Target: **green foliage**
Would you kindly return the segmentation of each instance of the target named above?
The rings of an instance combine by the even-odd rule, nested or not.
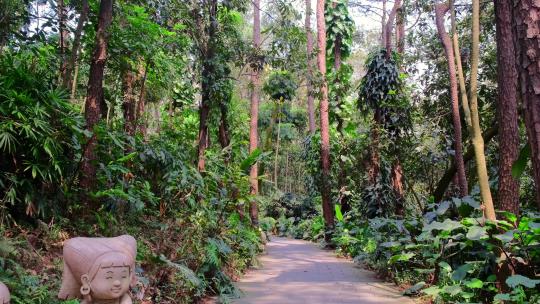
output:
[[[366,63],[367,69],[366,75],[362,80],[359,93],[358,106],[363,113],[369,110],[381,109],[386,107],[393,108],[398,107],[402,105],[402,101],[399,94],[400,93],[402,84],[396,56],[395,54],[387,54],[386,49],[382,49],[375,53],[371,54]]]
[[[30,52],[23,52],[16,54],[6,54],[0,58],[0,152],[0,196],[2,206],[9,205],[12,210],[18,210],[19,214],[51,216],[50,211],[57,208],[55,201],[71,180],[77,163],[73,162],[80,148],[80,141],[83,136],[83,126],[81,117],[75,107],[66,100],[65,92],[53,87],[53,75],[48,64],[50,57],[54,55],[51,48],[44,47],[34,49]]]
[[[338,40],[342,59],[346,59],[350,56],[352,48],[352,37],[355,29],[355,25],[348,11],[347,5],[349,1],[345,0],[325,0],[325,19],[327,38],[327,42],[326,46],[327,50],[327,61],[332,65],[334,61],[335,45]]]
[[[293,77],[292,74],[287,71],[283,70],[278,70],[271,73],[264,85],[263,90],[272,99],[278,101],[291,101],[296,94],[297,86],[296,82]]]
[[[535,287],[540,281],[531,278],[526,275],[536,272],[540,261],[537,241],[540,237],[539,220],[538,215],[531,214],[523,216],[518,223],[516,216],[508,213],[503,214],[504,219],[494,223],[482,219],[480,205],[470,197],[464,198],[429,206],[423,217],[400,220],[384,218],[376,218],[358,223],[355,216],[346,218],[336,226],[333,240],[337,246],[339,252],[351,256],[392,279],[397,283],[410,283],[415,284],[404,293],[413,294],[421,293],[441,302],[492,302],[498,299],[511,299],[532,300],[538,298],[538,293]],[[513,290],[508,294],[497,294],[498,289],[495,284],[494,266],[498,264],[510,266],[516,274],[507,278],[506,284]],[[507,260],[501,260],[498,252],[502,252]]]

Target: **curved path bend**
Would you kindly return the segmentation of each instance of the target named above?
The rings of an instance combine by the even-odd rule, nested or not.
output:
[[[299,240],[273,237],[267,245],[267,253],[260,257],[261,268],[250,270],[236,285],[243,294],[242,298],[233,301],[234,304],[351,304],[414,304],[411,299],[401,296],[399,292],[394,289],[392,284],[383,283],[375,277],[373,273],[362,269],[349,260],[337,258],[333,252],[319,249],[315,244]]]

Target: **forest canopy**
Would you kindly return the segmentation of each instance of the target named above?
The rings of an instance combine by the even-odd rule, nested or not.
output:
[[[11,291],[12,303],[78,303],[56,299],[61,280],[62,245],[73,236],[108,237],[129,234],[137,239],[137,285],[130,290],[135,303],[201,303],[211,295],[224,303],[241,294],[232,284],[255,262],[271,234],[313,241],[357,262],[403,288],[405,294],[435,303],[540,303],[540,291],[540,2],[529,0],[312,0],[191,0],[187,1],[87,0],[0,0],[0,279]]]

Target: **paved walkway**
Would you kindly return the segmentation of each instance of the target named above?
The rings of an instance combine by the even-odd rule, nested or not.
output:
[[[250,270],[236,286],[245,294],[242,298],[233,301],[234,304],[373,304],[410,304],[414,303],[411,299],[400,296],[399,292],[395,290],[391,284],[382,283],[370,272],[357,267],[353,262],[346,259],[337,258],[333,252],[322,250],[314,244],[300,240],[272,237],[272,241],[267,244],[267,253],[260,258],[261,268]]]

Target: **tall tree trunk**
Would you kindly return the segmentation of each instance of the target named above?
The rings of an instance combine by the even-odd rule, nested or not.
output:
[[[405,33],[406,13],[404,8],[402,4],[398,9],[397,13],[396,22],[397,31],[396,32],[396,38],[397,52],[402,55],[404,54],[405,48]]]
[[[514,0],[514,14],[516,30],[516,50],[518,55],[517,70],[519,74],[520,84],[520,89],[524,110],[524,118],[527,131],[528,139],[531,149],[531,156],[533,168],[533,172],[536,188],[536,202],[540,210],[540,103],[540,45],[538,42],[540,39],[540,30],[539,26],[540,18],[540,2],[533,0]]]
[[[214,41],[217,29],[217,0],[211,0],[209,10],[209,26],[207,30],[208,34],[208,41],[205,47],[203,56],[201,94],[201,104],[199,110],[199,124],[198,147],[198,168],[199,172],[205,171],[205,152],[209,145],[208,118],[209,118],[211,98],[210,93],[212,83],[210,83],[211,77],[215,72],[215,48]]]
[[[393,52],[392,45],[392,31],[394,20],[395,20],[397,29],[396,34],[396,40],[397,50],[400,55],[402,55],[404,48],[404,14],[401,0],[396,0],[388,20],[386,27],[386,45],[387,57]],[[403,168],[396,152],[396,158],[392,165],[392,169],[391,178],[393,191],[396,197],[396,202],[395,204],[396,208],[395,213],[399,216],[404,216],[405,210],[405,203],[403,181]],[[395,145],[398,145],[399,141],[397,136],[395,140]]]
[[[67,55],[67,45],[69,34],[66,23],[67,22],[66,17],[66,9],[65,5],[64,0],[57,0],[57,9],[59,32],[59,41],[60,63],[59,78],[61,83],[63,84],[63,79],[66,78],[67,64],[68,64]]]
[[[258,147],[258,142],[259,138],[258,133],[258,124],[260,84],[260,72],[258,68],[252,70],[251,79],[252,86],[251,93],[250,120],[250,141],[249,150],[252,154]],[[260,21],[260,0],[253,0],[254,14],[253,37],[253,47],[258,50],[259,50],[261,44]],[[258,167],[258,163],[254,163],[250,169],[250,175],[249,179],[250,183],[250,194],[254,196],[259,194]],[[252,225],[258,226],[258,206],[254,198],[250,202],[250,217]]]
[[[67,64],[63,78],[63,86],[67,88],[72,88],[75,81],[76,83],[76,78],[74,70],[77,69],[77,62],[78,60],[82,34],[83,29],[88,17],[89,7],[88,0],[81,0],[81,9],[79,18],[76,29],[75,28],[73,43],[69,60]]]
[[[479,63],[480,26],[480,7],[479,0],[473,0],[472,27],[472,44],[471,67],[470,96],[470,105],[472,128],[472,141],[475,152],[476,165],[481,196],[484,204],[486,218],[490,220],[496,220],[496,216],[490,189],[489,184],[489,179],[488,175],[484,149],[484,142],[481,131],[477,100],[478,67]]]
[[[472,126],[471,117],[468,98],[467,91],[465,83],[465,76],[463,70],[461,59],[461,54],[459,46],[459,37],[458,37],[456,20],[454,2],[453,0],[450,0],[451,19],[453,42],[454,55],[457,67],[457,72],[459,83],[459,87],[461,95],[461,99],[464,112],[464,116],[467,127],[470,133],[472,134]]]
[[[330,168],[330,149],[329,126],[329,114],[328,91],[328,87],[326,79],[326,32],[324,10],[325,0],[317,0],[317,26],[318,48],[319,52],[317,57],[318,67],[323,79],[321,86],[320,115],[321,141],[321,165],[322,176],[321,189],[323,216],[325,220],[325,224],[326,228],[325,239],[329,244],[331,240],[330,232],[334,225],[334,212],[332,206],[329,182]]]
[[[394,5],[389,15],[384,29],[385,33],[384,38],[385,38],[384,43],[384,45],[387,51],[387,55],[388,57],[391,53],[392,49],[392,35],[394,23],[398,10],[401,6],[401,0],[395,0]]]
[[[448,69],[450,81],[450,88],[452,107],[452,111],[454,131],[454,135],[455,161],[458,172],[458,177],[460,193],[461,196],[466,196],[468,193],[468,188],[463,158],[462,145],[462,130],[459,110],[458,91],[454,53],[451,40],[444,27],[444,16],[450,7],[445,3],[438,3],[435,8],[437,29],[439,34],[439,37],[444,48],[448,64]]]
[[[138,131],[144,136],[146,135],[146,131],[147,129],[145,112],[146,104],[146,84],[149,66],[148,63],[143,67],[142,62],[139,68],[140,88],[139,98],[137,103],[136,112],[136,126]]]
[[[274,184],[276,189],[279,189],[278,180],[278,176],[279,170],[278,165],[281,136],[281,118],[282,114],[281,105],[283,101],[281,98],[278,102],[278,113],[277,111],[278,118],[277,133],[276,142],[275,155],[274,166]]]
[[[276,140],[276,148],[274,160],[274,183],[275,187],[279,190],[278,178],[279,172],[278,162],[279,158],[279,145],[281,141],[281,101],[279,101],[278,109],[278,128]]]
[[[222,148],[225,148],[229,146],[230,142],[229,128],[228,121],[228,109],[227,104],[223,103],[220,103],[220,117],[219,136],[219,141]]]
[[[387,0],[382,0],[382,11],[381,30],[381,46],[384,47],[385,47],[387,39],[386,38],[386,25],[387,5]]]
[[[517,97],[517,76],[515,50],[513,42],[512,15],[512,6],[510,2],[506,0],[495,0],[496,27],[497,33],[498,96],[498,119],[500,128],[499,139],[499,148],[500,152],[499,167],[498,208],[515,214],[519,214],[519,182],[512,175],[512,169],[513,163],[517,160],[519,152],[519,137],[518,120]]]
[[[307,54],[308,58],[307,67],[307,104],[308,108],[309,130],[310,134],[314,134],[316,130],[315,113],[312,78],[313,78],[312,64],[313,62],[312,58],[313,54],[313,37],[311,27],[311,16],[312,12],[311,5],[311,0],[306,0],[305,2],[306,8],[305,27],[307,38]]]
[[[122,80],[123,102],[122,106],[123,110],[124,118],[124,129],[127,134],[131,136],[135,135],[136,123],[136,103],[135,96],[133,91],[134,81],[134,76],[133,72],[129,66],[122,73]]]
[[[113,0],[101,0],[96,35],[96,43],[91,62],[85,106],[85,112],[86,126],[87,130],[94,132],[87,145],[84,151],[84,157],[82,165],[80,184],[82,189],[90,190],[95,186],[96,174],[96,168],[94,163],[96,159],[95,149],[97,145],[97,140],[94,128],[101,118],[102,113],[103,93],[103,83],[104,71],[107,58],[107,51],[109,35],[108,29],[111,24],[112,20]]]

